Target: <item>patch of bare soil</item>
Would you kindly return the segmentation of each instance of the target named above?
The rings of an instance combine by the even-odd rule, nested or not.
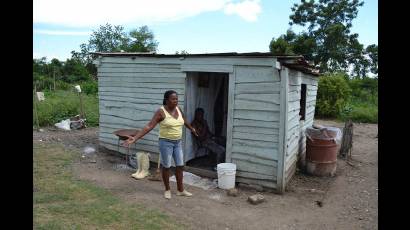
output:
[[[206,190],[186,185],[187,190],[193,193],[193,197],[179,197],[175,195],[177,185],[171,181],[172,200],[163,199],[163,182],[133,179],[131,175],[136,170],[120,167],[125,160],[113,152],[98,148],[98,128],[90,128],[74,131],[62,131],[47,129],[43,132],[33,132],[33,142],[60,142],[70,149],[81,151],[87,146],[94,146],[97,150],[92,161],[85,158],[74,164],[74,172],[79,179],[87,180],[112,192],[126,201],[140,204],[146,207],[160,210],[193,229],[378,229],[378,208],[378,153],[377,124],[358,124],[354,123],[354,130],[352,159],[348,165],[344,159],[338,159],[338,169],[335,177],[329,178],[320,178],[306,175],[298,172],[291,181],[284,196],[262,191],[266,201],[257,205],[253,205],[247,202],[247,196],[258,193],[254,190],[239,188],[239,196],[235,197],[227,196],[225,191],[218,189]],[[331,121],[316,120],[316,124],[342,128],[344,124]],[[156,167],[151,167],[153,173]]]

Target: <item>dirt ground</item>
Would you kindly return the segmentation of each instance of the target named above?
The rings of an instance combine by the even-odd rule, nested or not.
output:
[[[186,225],[188,229],[378,229],[378,153],[377,124],[354,124],[354,139],[351,164],[347,164],[345,160],[339,158],[336,176],[331,178],[319,178],[297,173],[293,178],[284,195],[280,195],[268,192],[262,192],[266,201],[258,205],[252,205],[247,202],[247,197],[258,192],[248,188],[239,188],[240,195],[236,197],[227,196],[225,192],[219,189],[206,190],[186,185],[187,190],[193,193],[193,197],[179,197],[175,196],[176,184],[171,181],[171,189],[174,193],[171,200],[164,199],[162,182],[143,180],[135,180],[129,176],[136,170],[118,167],[124,163],[124,159],[110,151],[98,148],[98,128],[91,128],[75,131],[63,131],[47,128],[42,132],[33,131],[33,142],[61,142],[66,148],[81,151],[86,147],[90,146],[98,149],[94,155],[86,156],[74,164],[73,169],[77,177],[107,189],[128,202],[134,202],[149,208],[160,210],[172,217],[178,222]],[[316,124],[342,128],[344,124],[331,121],[316,120]]]

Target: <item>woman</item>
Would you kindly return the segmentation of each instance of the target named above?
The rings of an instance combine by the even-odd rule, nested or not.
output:
[[[171,199],[171,193],[169,183],[169,177],[172,158],[174,159],[176,166],[177,194],[179,196],[192,196],[192,194],[183,189],[183,169],[184,163],[181,142],[183,124],[196,136],[198,136],[196,131],[186,120],[178,105],[178,96],[176,92],[171,90],[165,92],[162,107],[156,111],[151,121],[136,135],[133,137],[128,135],[128,140],[124,142],[124,146],[128,146],[141,138],[155,127],[158,123],[160,124],[159,137],[159,146],[161,162],[162,176],[165,187],[164,197],[167,199]]]
[[[204,110],[201,108],[197,108],[195,111],[194,119],[191,124],[192,127],[195,128],[198,135],[197,137],[197,141],[200,145],[201,146],[209,150],[213,153],[216,154],[216,165],[220,163],[224,162],[225,154],[225,148],[217,143],[215,135],[210,131],[207,122],[204,118]],[[217,166],[214,166],[214,171],[218,170],[217,169]]]

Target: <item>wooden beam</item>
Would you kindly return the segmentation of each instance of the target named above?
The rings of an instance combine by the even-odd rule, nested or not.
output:
[[[288,103],[289,81],[289,73],[288,75],[289,70],[285,67],[280,71],[281,85],[280,97],[281,99],[279,121],[279,147],[278,156],[277,189],[278,193],[283,193],[285,189],[286,184],[285,171],[286,167],[285,166],[286,161],[285,156],[286,158],[287,147],[286,143],[287,139],[288,117]]]
[[[217,172],[209,170],[193,167],[188,166],[184,166],[184,170],[188,172],[190,172],[196,175],[209,178],[216,179],[218,178],[217,173]]]
[[[233,72],[229,74],[229,78],[228,99],[228,107],[227,128],[227,136],[226,153],[226,157],[225,162],[232,162],[231,156],[232,152],[232,148],[233,126],[234,122],[233,121],[234,105],[235,99],[234,101],[235,91],[235,83],[236,79],[235,74],[235,67],[233,71]]]

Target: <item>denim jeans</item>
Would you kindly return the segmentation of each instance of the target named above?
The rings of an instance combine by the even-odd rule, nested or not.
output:
[[[161,163],[164,168],[170,168],[172,163],[172,158],[174,159],[176,166],[184,166],[183,153],[181,144],[181,140],[172,140],[161,138],[159,140],[159,147],[160,151]]]

